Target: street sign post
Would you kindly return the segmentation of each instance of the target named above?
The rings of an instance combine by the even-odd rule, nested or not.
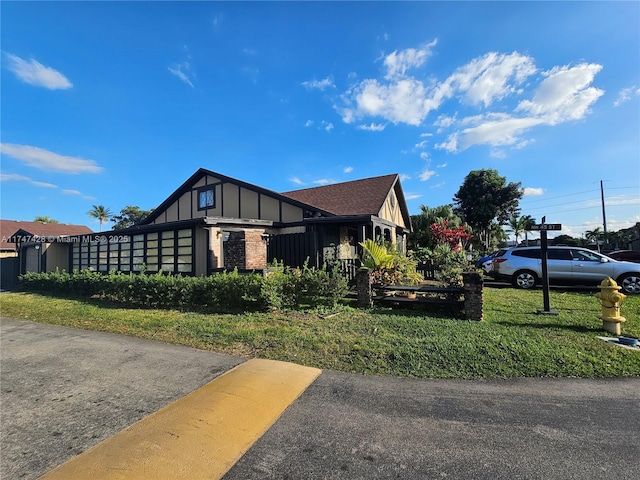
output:
[[[535,231],[557,231],[561,230],[562,226],[561,224],[547,224],[544,223],[540,224],[533,224],[529,226],[528,230]]]
[[[547,266],[548,256],[548,244],[547,231],[557,231],[561,230],[562,226],[561,224],[549,224],[545,223],[546,217],[542,217],[542,224],[533,224],[528,227],[528,230],[536,231],[540,231],[541,249],[541,260],[543,292],[543,310],[538,310],[537,314],[558,315],[556,311],[550,309],[549,290],[548,265]]]

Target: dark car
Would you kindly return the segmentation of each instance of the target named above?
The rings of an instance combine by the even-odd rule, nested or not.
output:
[[[616,260],[624,261],[628,261],[638,263],[640,263],[640,251],[630,250],[618,250],[610,253],[606,253],[607,256]]]

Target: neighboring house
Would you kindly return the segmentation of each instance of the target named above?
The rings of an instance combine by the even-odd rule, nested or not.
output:
[[[300,266],[306,262],[311,266],[320,266],[328,256],[344,259],[355,258],[357,244],[368,238],[382,238],[394,243],[401,252],[405,250],[406,236],[411,230],[410,218],[398,176],[394,174],[284,193],[279,193],[204,169],[199,169],[146,218],[131,228],[98,234],[94,240],[71,243],[71,264],[74,269],[88,269],[107,272],[111,270],[180,273],[190,275],[206,275],[219,269],[260,270],[275,258],[291,266]]]
[[[52,272],[57,269],[70,271],[70,242],[79,239],[78,235],[86,236],[85,240],[90,240],[93,232],[86,226],[10,220],[0,220],[0,231],[2,251],[2,288],[12,288],[16,284],[18,274],[29,272]]]
[[[635,226],[625,229],[621,230],[620,232],[628,235],[629,240],[626,249],[637,250],[635,251],[640,251],[640,222],[636,222]]]

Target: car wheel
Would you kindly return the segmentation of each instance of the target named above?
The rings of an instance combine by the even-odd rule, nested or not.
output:
[[[534,287],[538,281],[537,275],[533,272],[524,270],[526,271],[519,271],[514,274],[512,278],[512,283],[514,287],[522,289],[530,289]]]
[[[640,274],[626,274],[622,276],[618,279],[618,283],[622,290],[626,294],[640,294]]]

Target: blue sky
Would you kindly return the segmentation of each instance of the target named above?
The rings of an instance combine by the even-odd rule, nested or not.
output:
[[[126,205],[155,208],[200,166],[278,192],[398,172],[411,213],[449,203],[470,170],[490,168],[525,188],[521,213],[563,224],[562,233],[578,236],[603,224],[599,181],[604,183],[607,226],[611,232],[640,222],[640,3],[636,2],[179,2],[1,2],[1,217],[25,221],[44,214],[63,222],[99,227],[86,213],[94,205],[104,205],[116,213]]]

